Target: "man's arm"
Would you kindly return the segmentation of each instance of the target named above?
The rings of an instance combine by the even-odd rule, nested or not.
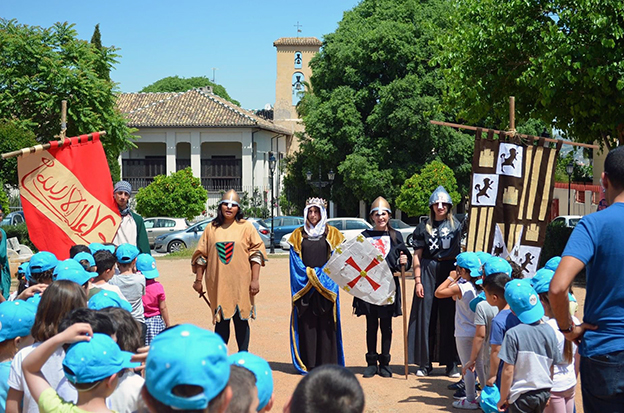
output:
[[[500,394],[500,400],[498,403],[498,410],[502,412],[506,411],[508,406],[508,402],[509,394],[513,378],[514,370],[514,365],[509,364],[505,362],[502,372]]]

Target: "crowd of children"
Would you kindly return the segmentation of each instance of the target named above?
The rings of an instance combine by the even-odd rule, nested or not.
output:
[[[9,300],[0,304],[0,412],[172,412],[177,411],[246,413],[268,411],[273,407],[273,379],[269,364],[261,358],[248,352],[241,352],[228,356],[227,347],[219,335],[190,324],[170,326],[164,288],[156,279],[159,275],[155,259],[127,243],[119,246],[92,244],[72,246],[69,259],[60,261],[50,252],[39,252],[19,268],[19,287]],[[308,412],[363,412],[364,393],[353,373],[340,366],[325,366],[315,370],[299,383],[285,411]],[[325,397],[313,397],[321,389]]]

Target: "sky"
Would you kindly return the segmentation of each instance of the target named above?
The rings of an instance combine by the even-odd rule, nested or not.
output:
[[[272,43],[280,37],[297,37],[297,22],[302,26],[300,36],[313,36],[322,40],[324,35],[335,31],[344,13],[358,4],[360,0],[317,0],[313,2],[298,2],[282,0],[255,1],[247,0],[181,0],[177,2],[156,0],[151,1],[141,0],[68,1],[50,0],[1,0],[0,5],[0,18],[15,19],[21,24],[49,27],[58,22],[74,23],[79,38],[90,41],[96,23],[100,25],[103,46],[115,46],[121,56],[111,75],[121,92],[137,92],[144,87],[164,77],[177,75],[181,77],[205,76],[212,79],[214,70],[216,83],[223,85],[233,99],[238,100],[245,109],[260,109],[275,102],[276,50]]]

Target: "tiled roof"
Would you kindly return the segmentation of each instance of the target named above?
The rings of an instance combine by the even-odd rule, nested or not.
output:
[[[259,128],[287,135],[292,135],[290,131],[235,105],[227,100],[206,91],[198,89],[192,89],[186,92],[154,93],[124,93],[117,96],[117,107],[125,114],[129,121],[128,125],[135,128],[148,127],[250,127]]]
[[[282,37],[277,40],[272,44],[275,46],[321,46],[322,42],[315,37]]]

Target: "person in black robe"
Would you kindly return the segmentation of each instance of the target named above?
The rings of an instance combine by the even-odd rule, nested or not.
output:
[[[367,351],[366,358],[367,366],[363,374],[364,378],[373,377],[376,373],[383,377],[391,377],[392,373],[388,366],[391,358],[390,352],[392,337],[392,318],[402,315],[401,304],[401,292],[398,278],[394,277],[396,289],[394,303],[389,305],[374,305],[354,297],[353,305],[356,316],[366,315],[366,335]],[[402,264],[407,271],[411,265],[411,255],[404,242],[401,234],[393,229],[389,223],[391,209],[387,201],[383,197],[378,197],[371,206],[370,216],[375,225],[373,229],[364,230],[362,233],[383,255],[392,273],[400,272]],[[377,354],[377,345],[378,329],[381,330],[381,354]]]
[[[432,362],[437,361],[446,367],[446,374],[450,377],[461,377],[458,367],[459,361],[454,335],[455,303],[452,298],[439,299],[434,297],[434,292],[455,268],[455,258],[460,252],[461,226],[458,220],[453,217],[451,197],[443,187],[439,186],[430,197],[429,204],[431,212],[429,220],[418,225],[413,234],[415,288],[409,322],[408,337],[408,362],[420,366],[416,376],[427,376],[433,371]]]

